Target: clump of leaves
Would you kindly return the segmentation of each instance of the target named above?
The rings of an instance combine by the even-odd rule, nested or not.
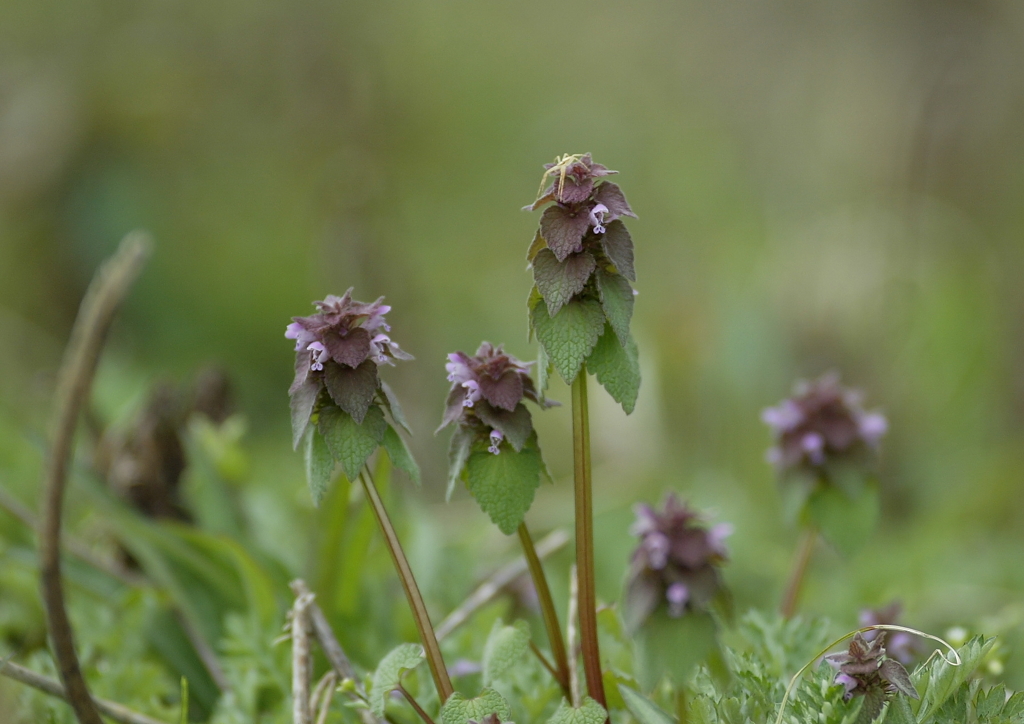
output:
[[[506,535],[513,534],[522,522],[531,504],[544,467],[530,412],[523,403],[527,398],[543,408],[555,404],[542,400],[528,372],[532,362],[525,363],[505,352],[502,346],[483,342],[473,357],[459,351],[452,353],[446,366],[451,387],[442,423],[438,431],[452,424],[456,425],[449,447],[450,469],[448,487],[449,499],[458,480],[463,480],[481,507]]]
[[[531,332],[536,334],[542,348],[540,386],[543,394],[551,365],[570,384],[585,364],[628,414],[634,409],[640,383],[637,346],[629,332],[635,295],[630,282],[635,282],[633,241],[621,218],[635,216],[619,186],[600,179],[615,172],[593,162],[590,154],[561,156],[555,163],[546,165],[545,177],[553,181],[527,209],[534,210],[546,205],[527,258],[533,270],[535,285],[528,302]]]
[[[332,477],[335,465],[340,463],[346,476],[354,481],[371,454],[382,444],[396,466],[418,482],[419,470],[403,440],[383,413],[386,409],[395,423],[407,429],[404,416],[393,392],[378,376],[378,366],[411,359],[386,333],[391,330],[384,317],[392,307],[383,304],[383,297],[372,303],[353,301],[351,288],[341,297],[330,295],[315,304],[318,312],[308,317],[295,317],[284,333],[287,338],[296,340],[295,376],[290,390],[294,448],[304,441],[307,476],[314,501],[319,503]]]
[[[920,697],[907,671],[899,661],[888,657],[884,646],[885,632],[880,632],[869,643],[859,631],[851,640],[847,651],[828,656],[825,660],[838,671],[833,682],[845,688],[844,699],[848,700],[854,697],[864,697],[858,721],[866,724],[875,720],[887,701],[897,692],[915,699]]]

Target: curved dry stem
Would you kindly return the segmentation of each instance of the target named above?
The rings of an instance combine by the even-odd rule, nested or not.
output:
[[[151,245],[145,236],[135,233],[125,238],[115,255],[102,266],[95,276],[81,305],[59,373],[49,455],[46,462],[43,485],[44,495],[40,535],[40,559],[43,597],[56,660],[67,698],[81,724],[103,724],[83,677],[75,650],[72,630],[65,606],[60,564],[62,504],[75,431],[81,409],[88,396],[105,339],[117,310],[148,257]]]
[[[912,628],[890,624],[877,624],[863,627],[848,633],[826,646],[798,671],[792,678],[784,694],[775,723],[781,724],[784,711],[792,692],[800,678],[812,665],[824,656],[835,646],[853,637],[859,633],[863,633],[874,630],[889,630],[910,633],[939,643],[949,649],[953,656],[952,660],[948,659],[939,649],[934,652],[939,654],[949,666],[962,666],[962,661],[956,649],[942,638]]]
[[[49,695],[68,701],[68,697],[64,688],[59,682],[39,674],[31,670],[8,661],[0,661],[0,675],[29,686]],[[123,705],[97,698],[92,700],[97,710],[103,715],[120,724],[166,724],[166,723],[129,709]]]

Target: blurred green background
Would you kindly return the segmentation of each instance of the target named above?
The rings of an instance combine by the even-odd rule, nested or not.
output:
[[[354,285],[357,299],[387,296],[394,339],[418,358],[384,374],[405,403],[425,481],[422,492],[397,478],[392,495],[437,617],[459,602],[478,578],[516,552],[463,494],[443,504],[447,437],[433,438],[447,388],[443,356],[488,339],[532,360],[524,306],[531,283],[523,258],[538,218],[519,209],[532,200],[544,164],[559,153],[588,151],[614,170],[640,219],[629,224],[637,245],[638,295],[634,323],[645,377],[636,412],[628,418],[596,387],[592,403],[601,598],[616,598],[630,550],[630,505],[673,489],[736,526],[727,576],[740,608],[776,606],[797,534],[782,524],[760,411],[788,394],[793,380],[836,369],[891,419],[882,462],[883,516],[876,538],[850,561],[822,547],[812,565],[804,608],[850,626],[859,607],[902,599],[906,623],[938,632],[953,624],[1019,638],[1024,609],[1024,168],[1024,6],[1015,0],[825,3],[522,2],[214,2],[4,0],[0,13],[0,487],[35,509],[53,380],[78,303],[95,268],[132,228],[148,229],[158,246],[123,312],[102,363],[93,402],[96,425],[128,427],[157,379],[184,384],[211,362],[229,373],[246,426],[230,488],[242,521],[230,533],[280,581],[314,571],[331,543],[305,489],[300,456],[290,451],[286,391],[292,372],[292,344],[282,336],[290,316],[312,312],[311,301]],[[0,511],[0,655],[39,648],[44,630],[33,577],[32,539],[23,525]],[[555,485],[542,488],[528,520],[538,531],[570,524],[570,414],[564,407],[535,416]],[[91,495],[73,488],[68,501],[71,530],[99,551],[108,550],[110,521]],[[87,587],[72,592],[92,614],[124,602]],[[358,611],[376,610],[371,593],[393,583],[375,539],[379,579]],[[365,665],[399,639],[383,632],[360,650]],[[1024,651],[1007,661],[1011,685],[1024,686]],[[552,395],[567,404],[569,390],[559,383]]]

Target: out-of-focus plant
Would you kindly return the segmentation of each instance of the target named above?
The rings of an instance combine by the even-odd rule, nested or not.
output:
[[[793,569],[783,598],[782,613],[789,617],[795,613],[804,575],[819,533],[846,555],[851,554],[864,545],[878,518],[877,461],[880,441],[888,427],[886,419],[880,412],[866,412],[862,406],[862,395],[859,391],[843,387],[837,374],[829,373],[814,381],[800,381],[795,385],[793,396],[762,412],[762,419],[772,430],[776,443],[768,450],[767,459],[777,470],[787,518],[800,524],[802,535]]]

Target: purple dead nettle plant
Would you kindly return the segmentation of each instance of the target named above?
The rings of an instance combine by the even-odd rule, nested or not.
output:
[[[540,396],[529,374],[533,362],[523,362],[504,351],[503,346],[483,342],[472,357],[461,351],[449,354],[446,368],[451,386],[439,432],[450,425],[455,425],[449,448],[450,466],[448,492],[449,499],[461,479],[482,509],[505,535],[518,533],[527,560],[547,632],[554,664],[543,660],[567,695],[571,695],[568,658],[558,617],[543,570],[525,519],[542,476],[547,476],[530,413],[523,401],[529,400],[543,409],[557,404]]]
[[[359,481],[383,534],[411,608],[440,701],[445,701],[454,692],[422,596],[366,463],[379,447],[383,447],[393,464],[419,483],[419,469],[393,423],[408,429],[395,393],[379,378],[378,368],[411,358],[386,334],[391,330],[384,317],[392,309],[381,298],[371,304],[353,300],[351,288],[341,297],[331,295],[314,304],[318,312],[306,317],[294,317],[284,336],[296,341],[295,377],[290,389],[294,447],[304,442],[307,478],[314,501],[319,504],[339,464],[349,481]]]
[[[723,541],[734,531],[730,523],[719,523],[708,527],[700,514],[679,500],[675,493],[668,493],[661,512],[646,504],[636,505],[637,520],[630,531],[641,540],[631,559],[624,600],[624,618],[630,630],[636,630],[660,607],[672,618],[679,618],[689,612],[707,612],[724,589],[719,569],[727,560],[728,555]]]
[[[546,165],[537,199],[525,209],[533,211],[545,206],[527,256],[535,282],[528,301],[530,333],[539,340],[538,389],[544,395],[551,372],[555,369],[572,390],[576,551],[579,581],[580,638],[587,692],[599,705],[607,707],[598,645],[593,540],[593,511],[587,379],[591,373],[628,414],[634,409],[641,380],[637,346],[629,331],[635,298],[631,282],[636,282],[633,242],[622,218],[636,217],[618,185],[604,179],[615,172],[593,161],[590,154],[563,155]]]
[[[851,640],[847,651],[825,657],[825,661],[837,671],[834,683],[845,688],[844,698],[848,700],[854,697],[864,697],[859,721],[874,721],[881,712],[885,702],[898,693],[916,699],[920,697],[907,671],[899,661],[888,656],[885,647],[885,631],[879,631],[870,641],[859,631]]]
[[[774,442],[766,456],[778,475],[787,516],[799,522],[803,532],[781,608],[787,618],[795,613],[804,574],[819,532],[844,554],[850,555],[866,541],[874,525],[878,509],[876,472],[881,439],[888,430],[887,420],[881,412],[864,410],[862,392],[842,386],[837,373],[827,373],[815,381],[798,381],[791,397],[763,411],[762,419],[772,431]]]

